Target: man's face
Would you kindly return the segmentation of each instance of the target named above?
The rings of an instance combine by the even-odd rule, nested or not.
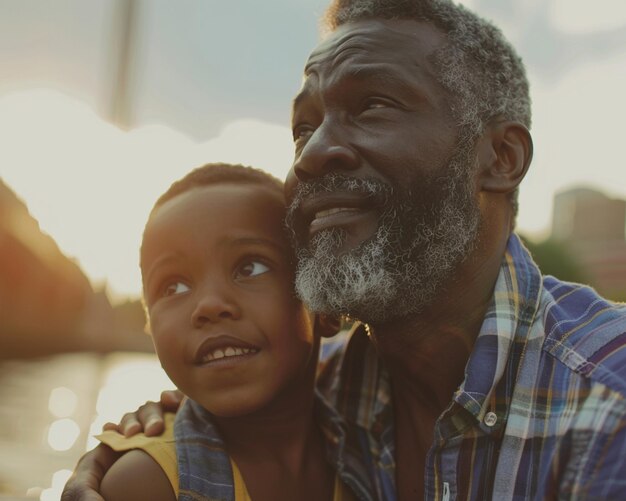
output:
[[[478,229],[479,216],[471,172],[474,163],[470,147],[460,148],[449,97],[438,82],[430,55],[444,43],[444,36],[428,24],[411,21],[390,21],[373,20],[347,24],[337,30],[313,52],[307,64],[302,89],[294,101],[293,128],[296,156],[286,184],[289,209],[288,222],[294,233],[299,262],[296,284],[299,293],[313,310],[335,314],[346,313],[367,322],[380,322],[419,312],[440,292],[443,284],[474,243]]]

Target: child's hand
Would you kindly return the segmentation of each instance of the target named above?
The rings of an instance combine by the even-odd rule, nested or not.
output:
[[[135,411],[124,415],[119,424],[111,423],[106,423],[103,428],[105,430],[114,430],[128,437],[143,432],[148,436],[156,436],[162,434],[164,430],[163,412],[177,412],[184,396],[179,390],[168,390],[162,392],[160,398],[160,402],[149,401],[144,404]]]

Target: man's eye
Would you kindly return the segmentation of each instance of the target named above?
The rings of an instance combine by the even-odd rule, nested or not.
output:
[[[362,104],[362,110],[364,111],[389,108],[396,107],[396,105],[391,99],[377,97],[373,97],[365,100]]]
[[[190,287],[186,284],[182,282],[178,281],[177,282],[173,282],[167,285],[164,289],[162,295],[166,297],[181,294],[190,291]]]
[[[299,125],[293,128],[293,140],[296,142],[302,139],[310,136],[313,132],[313,127],[306,125]]]
[[[367,102],[366,109],[376,109],[385,108],[389,107],[388,103],[386,103],[378,101],[373,101],[368,103]]]
[[[263,274],[271,270],[267,265],[266,265],[258,261],[251,261],[245,263],[238,268],[236,275],[242,277],[251,277]]]

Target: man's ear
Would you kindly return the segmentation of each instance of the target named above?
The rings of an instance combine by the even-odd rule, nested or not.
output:
[[[339,318],[322,314],[315,314],[315,333],[321,337],[319,338],[327,337],[331,337],[337,334],[341,326],[341,322]]]
[[[479,189],[483,191],[506,193],[514,191],[525,176],[533,156],[533,145],[531,136],[527,128],[519,122],[498,120],[490,123],[479,141],[477,152],[479,167]]]

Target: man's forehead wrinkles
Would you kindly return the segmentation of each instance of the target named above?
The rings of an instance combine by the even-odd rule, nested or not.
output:
[[[359,34],[349,33],[336,40],[332,40],[316,49],[312,54],[307,65],[307,68],[314,65],[321,65],[325,63],[330,63],[331,68],[336,68],[338,65],[354,56],[363,55],[371,55],[376,52],[384,52],[385,47],[376,37],[372,37],[371,34]]]
[[[300,93],[293,102],[299,102],[317,89],[320,84],[322,87],[352,80],[357,81],[375,81],[379,82],[386,81],[397,86],[415,90],[419,87],[422,93],[430,94],[425,86],[439,85],[436,77],[429,63],[412,58],[403,57],[399,55],[382,58],[373,59],[365,52],[348,51],[341,54],[328,66],[311,66],[307,75]]]
[[[341,34],[341,28],[327,39],[321,42],[318,46],[312,53],[307,64],[307,68],[312,65],[316,65],[343,59],[349,56],[350,53],[357,53],[377,51],[385,48],[385,44],[381,42],[380,35],[377,31],[366,25],[357,30],[353,29]]]
[[[420,41],[411,34],[402,31],[388,30],[382,32],[365,28],[356,32],[352,31],[323,42],[311,54],[305,68],[305,75],[326,70],[336,71],[343,64],[368,64],[378,62],[386,62],[394,60],[408,66],[430,66],[430,58],[433,47],[423,47],[420,51]],[[403,47],[407,48],[407,43],[416,50],[398,50]],[[420,61],[421,57],[425,61]]]

